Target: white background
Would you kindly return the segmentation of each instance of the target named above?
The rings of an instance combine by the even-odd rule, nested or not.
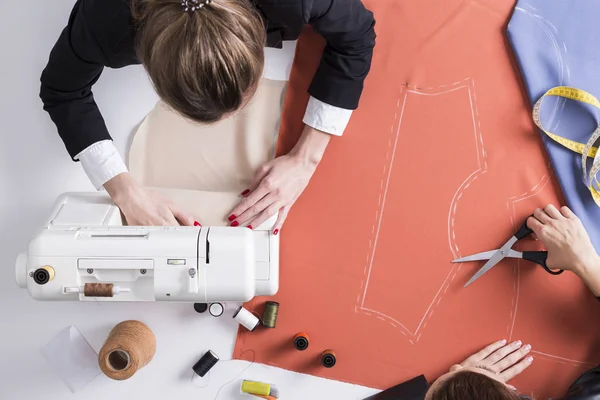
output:
[[[207,349],[212,349],[224,360],[230,359],[237,327],[231,317],[233,304],[229,306],[224,317],[214,318],[207,314],[196,314],[190,304],[150,303],[127,304],[65,303],[37,302],[31,299],[26,291],[17,287],[14,278],[14,263],[17,252],[25,250],[29,241],[45,221],[57,196],[65,191],[89,191],[94,190],[79,165],[71,161],[39,99],[39,77],[47,61],[50,50],[67,21],[74,0],[32,1],[16,1],[0,0],[0,321],[0,400],[105,399],[124,399],[128,396],[147,399],[214,399],[221,386],[232,379],[237,380],[223,388],[217,399],[249,399],[239,394],[239,383],[242,378],[276,383],[284,399],[360,399],[375,392],[370,389],[312,377],[255,364],[238,376],[248,363],[238,361],[220,362],[212,371],[210,385],[203,390],[190,385],[191,367]],[[157,337],[157,351],[153,361],[128,381],[117,382],[100,375],[82,391],[72,394],[41,355],[40,349],[68,326],[75,325],[97,352],[111,329],[118,322],[127,319],[138,319],[148,324]],[[106,70],[93,92],[119,150],[124,154],[132,133],[157,99],[142,67],[136,66],[118,70]]]

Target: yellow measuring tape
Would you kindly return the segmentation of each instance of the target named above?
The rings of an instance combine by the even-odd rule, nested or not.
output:
[[[600,152],[598,152],[598,147],[594,146],[600,137],[600,127],[599,125],[585,144],[574,141],[555,134],[546,130],[541,123],[540,111],[543,100],[549,96],[561,97],[577,101],[588,104],[600,109],[600,101],[595,97],[589,93],[580,89],[570,87],[560,86],[548,90],[535,104],[533,110],[533,119],[536,125],[547,135],[552,139],[563,146],[573,151],[582,155],[581,163],[584,175],[584,182],[588,187],[596,204],[600,207],[600,184],[597,176],[600,169]],[[594,159],[591,168],[588,168],[588,157]]]

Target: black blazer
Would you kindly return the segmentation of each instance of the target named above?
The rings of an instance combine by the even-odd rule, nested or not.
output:
[[[580,376],[570,387],[566,395],[555,400],[600,400],[600,366],[589,370]],[[413,379],[386,390],[364,400],[424,400],[428,388],[426,378],[422,375]],[[525,400],[529,400],[532,398],[524,395],[519,397]]]
[[[75,156],[93,143],[111,138],[92,94],[92,86],[99,78],[104,67],[118,68],[140,63],[136,56],[134,46],[136,33],[132,22],[130,0],[78,0],[71,13],[68,24],[61,34],[50,54],[49,61],[41,76],[41,89],[40,96],[71,156]],[[360,0],[254,0],[255,5],[263,15],[267,27],[268,47],[281,47],[282,40],[294,40],[298,38],[303,27],[308,23],[327,40],[320,65],[308,90],[312,96],[330,105],[348,109],[356,109],[363,89],[363,82],[369,71],[375,42],[374,21],[372,13],[365,8]]]

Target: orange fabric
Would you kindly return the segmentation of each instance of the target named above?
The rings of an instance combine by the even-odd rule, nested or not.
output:
[[[293,208],[281,234],[281,288],[274,300],[281,302],[276,329],[240,330],[233,356],[242,359],[244,350],[255,349],[257,362],[313,375],[384,389],[423,372],[431,381],[453,365],[492,341],[504,338],[533,344],[534,365],[511,383],[525,393],[543,397],[560,395],[577,376],[600,360],[595,344],[600,336],[600,304],[571,272],[555,277],[526,261],[507,260],[466,289],[461,287],[483,263],[450,264],[455,257],[498,248],[536,207],[563,202],[545,157],[538,132],[534,127],[518,73],[503,32],[514,1],[482,0],[426,0],[401,2],[365,0],[365,5],[376,13],[378,37],[372,71],[367,80],[362,102],[343,138],[334,138],[310,185]],[[289,151],[301,133],[307,86],[318,63],[322,40],[309,31],[299,42],[286,101],[279,144],[279,155]],[[319,354],[328,347],[336,352],[337,364],[329,370],[319,365]],[[295,351],[292,338],[299,332],[306,332],[312,341],[307,351]],[[264,299],[254,299],[246,308],[261,313]],[[520,247],[536,248],[531,240]]]

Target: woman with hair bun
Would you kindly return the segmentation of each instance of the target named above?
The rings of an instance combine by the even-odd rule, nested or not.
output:
[[[307,186],[332,136],[342,134],[353,110],[357,108],[364,80],[369,71],[375,42],[374,17],[358,0],[77,0],[68,22],[51,52],[48,63],[42,74],[40,96],[72,159],[80,162],[95,188],[105,189],[122,211],[129,225],[198,225],[187,212],[144,188],[132,178],[116,149],[92,94],[92,87],[99,78],[104,67],[119,68],[135,64],[144,66],[160,98],[182,116],[198,123],[209,123],[218,121],[241,108],[254,94],[263,71],[265,46],[280,47],[283,40],[296,40],[307,23],[327,41],[320,65],[308,90],[311,96],[304,118],[305,128],[300,139],[292,151],[265,164],[258,172],[253,183],[243,194],[244,198],[229,217],[232,226],[257,226],[274,214],[280,212],[272,233],[278,233],[291,207]]]

